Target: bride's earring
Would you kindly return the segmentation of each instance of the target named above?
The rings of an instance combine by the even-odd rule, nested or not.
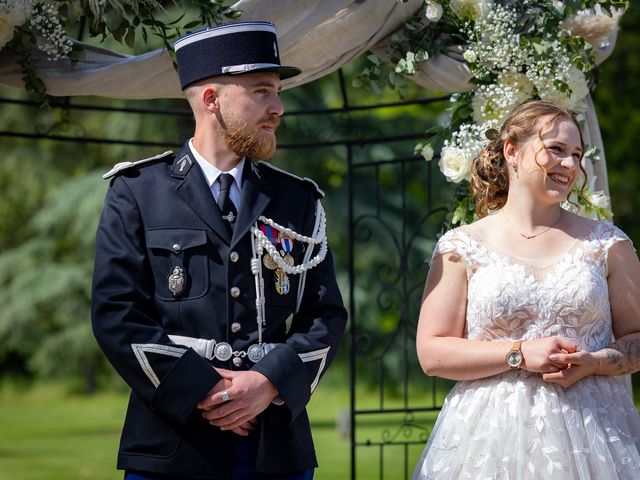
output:
[[[520,179],[519,178],[518,168],[516,163],[512,163],[510,164],[516,176],[516,179]]]

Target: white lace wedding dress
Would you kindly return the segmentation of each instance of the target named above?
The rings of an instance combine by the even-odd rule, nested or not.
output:
[[[414,473],[414,479],[460,480],[465,479],[535,479],[590,480],[640,479],[640,418],[623,379],[605,376],[590,376],[567,388],[543,381],[540,375],[519,369],[484,379],[458,382],[447,398]],[[571,339],[583,350],[596,351],[611,343],[612,331],[607,279],[607,254],[612,245],[629,237],[609,223],[599,222],[563,255],[550,259],[547,267],[532,266],[524,260],[510,256],[473,237],[462,228],[449,231],[438,242],[434,255],[454,251],[466,262],[468,283],[467,318],[464,337],[475,340],[525,340],[557,335]]]

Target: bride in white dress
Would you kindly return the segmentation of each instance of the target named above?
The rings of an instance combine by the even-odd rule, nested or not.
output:
[[[481,220],[446,233],[439,241],[434,252],[423,298],[417,333],[417,352],[425,374],[459,380],[448,396],[415,471],[414,479],[563,479],[640,479],[640,418],[625,383],[615,376],[640,371],[640,264],[628,236],[609,223],[588,220],[560,208],[580,175],[584,147],[578,124],[568,112],[550,102],[532,101],[519,106],[474,163],[472,184]]]

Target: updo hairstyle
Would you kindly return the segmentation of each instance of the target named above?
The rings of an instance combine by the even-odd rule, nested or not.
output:
[[[475,212],[481,218],[501,208],[506,203],[509,187],[509,181],[508,166],[503,154],[504,142],[508,139],[517,146],[521,145],[537,133],[542,142],[541,132],[545,131],[548,126],[552,126],[557,119],[564,117],[574,123],[578,129],[582,149],[584,153],[584,144],[580,127],[577,121],[571,113],[554,102],[543,100],[531,100],[521,104],[513,110],[498,132],[493,131],[489,143],[474,160],[471,167],[471,192],[476,200]],[[551,116],[540,128],[536,128],[539,119],[546,116]],[[580,161],[580,167],[585,179],[582,190],[586,184],[587,174]]]

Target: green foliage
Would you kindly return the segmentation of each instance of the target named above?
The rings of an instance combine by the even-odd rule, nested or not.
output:
[[[567,2],[530,2],[525,0],[485,2],[430,1],[424,3],[399,33],[392,36],[384,56],[397,66],[393,70],[374,55],[367,57],[373,66],[367,66],[356,79],[356,85],[377,92],[384,88],[396,89],[401,97],[405,94],[400,86],[407,82],[396,79],[396,75],[414,76],[421,64],[431,57],[444,53],[450,56],[461,55],[471,74],[471,83],[477,86],[472,92],[452,94],[451,120],[433,130],[427,130],[426,144],[441,151],[440,169],[450,182],[467,184],[471,174],[471,164],[487,143],[486,132],[498,128],[516,106],[526,100],[540,98],[554,100],[567,109],[578,112],[585,109],[582,100],[594,86],[596,77],[595,49],[582,36],[601,29],[604,33],[616,23],[609,18],[615,8],[623,6],[622,2],[586,0]],[[449,210],[451,225],[463,224],[475,218],[469,189],[458,189]],[[584,195],[575,197],[582,210],[598,214],[607,210],[593,207]],[[587,29],[580,18],[598,19],[601,25]],[[589,15],[575,16],[579,10]]]
[[[107,185],[96,171],[84,175],[72,178],[52,191],[44,205],[29,221],[30,239],[0,255],[0,269],[4,274],[0,280],[0,287],[4,294],[3,308],[0,312],[0,349],[5,352],[14,352],[26,359],[30,371],[47,377],[77,375],[79,363],[88,388],[93,388],[101,356],[92,334],[88,315],[91,295],[90,283],[95,230]]]
[[[314,142],[350,139],[353,166],[375,160],[382,165],[379,169],[358,167],[353,170],[354,217],[364,217],[357,226],[354,246],[356,311],[359,330],[370,346],[367,356],[359,355],[359,378],[367,378],[374,385],[381,377],[397,387],[403,373],[396,353],[377,363],[364,361],[390,346],[392,352],[406,339],[411,343],[427,261],[439,232],[438,221],[444,218],[444,212],[422,224],[428,205],[443,206],[456,198],[457,191],[439,177],[435,162],[414,161],[404,171],[388,162],[394,158],[413,156],[413,140],[369,143],[365,140],[400,134],[442,133],[440,119],[449,103],[345,112],[337,73],[312,83],[282,93],[287,112],[278,133],[280,147],[312,143],[310,148],[279,148],[276,159],[279,166],[316,180],[325,192],[330,238],[342,290],[348,299],[348,216],[347,149],[341,145],[316,146]],[[107,370],[104,360],[91,357],[97,350],[89,330],[89,298],[94,229],[107,183],[98,178],[116,162],[151,156],[168,148],[4,138],[0,146],[0,260],[3,273],[0,283],[5,301],[0,316],[0,374],[6,373],[10,365],[23,365],[33,375],[68,374],[95,384],[95,374]],[[634,219],[639,208],[636,191],[640,178],[635,146],[640,124],[640,99],[632,93],[640,89],[640,60],[636,54],[640,47],[640,7],[633,5],[624,16],[616,50],[602,66],[595,100],[604,139],[616,223],[640,243],[640,227]],[[59,109],[37,110],[18,104],[3,104],[0,117],[4,130],[49,132],[82,138],[97,137],[181,144],[190,135],[193,125],[189,118]],[[348,87],[348,103],[353,106],[397,101],[397,93],[386,89],[375,96],[363,89]],[[125,102],[120,100],[90,99],[91,103],[109,107],[128,106],[172,109],[187,108],[182,101]],[[398,286],[391,272],[394,268],[409,273],[410,282],[399,298],[395,292]],[[424,98],[429,93],[409,82],[407,98]],[[295,113],[319,108],[334,108],[337,113],[321,116]],[[365,58],[345,67],[346,79],[364,67]],[[460,106],[453,114],[454,122],[464,123],[471,113]],[[411,256],[396,261],[397,247],[411,244]],[[402,318],[409,320],[408,328],[393,338]],[[462,206],[457,217],[472,215],[471,205]],[[430,168],[435,179],[432,190],[425,189]],[[410,376],[423,378],[414,362]],[[2,96],[25,98],[4,88]],[[408,212],[406,225],[399,222],[402,211]],[[344,362],[349,349],[341,349],[339,361]],[[405,204],[399,189],[403,187],[409,193]],[[390,232],[405,232],[397,241]],[[73,103],[87,103],[87,99],[74,99]],[[88,366],[84,373],[78,366]]]
[[[98,39],[102,42],[109,39],[133,49],[141,40],[148,45],[151,36],[157,37],[164,48],[173,53],[172,40],[201,26],[212,26],[222,24],[224,19],[238,19],[242,12],[231,8],[231,0],[210,0],[174,1],[172,6],[166,8],[156,0],[135,1],[131,0],[112,0],[108,2],[60,1],[53,4],[37,0],[33,2],[29,12],[25,12],[26,22],[20,25],[4,25],[6,29],[15,27],[13,38],[4,48],[17,54],[26,91],[34,93],[43,106],[48,105],[45,85],[36,72],[32,53],[34,49],[48,45],[47,55],[50,60],[66,58],[73,64],[81,58],[83,51],[81,45],[71,42],[64,35],[73,35],[79,24],[87,23],[90,37]],[[28,20],[39,16],[47,20],[38,23]]]
[[[111,371],[99,350],[91,333],[89,308],[95,230],[108,182],[100,176],[118,161],[135,160],[159,153],[168,148],[130,146],[126,142],[143,141],[180,143],[193,127],[191,119],[110,111],[70,110],[55,108],[42,110],[17,103],[6,103],[0,111],[0,120],[8,131],[66,135],[71,141],[36,140],[7,137],[0,144],[0,234],[0,265],[7,270],[0,280],[4,300],[0,318],[0,375],[15,372],[27,372],[31,377],[68,376],[83,384],[83,390],[93,390],[99,382],[108,380]],[[157,100],[134,103],[141,109],[153,107],[171,110],[185,106],[183,101]],[[93,105],[112,107],[133,105],[122,100],[90,99]],[[82,141],[95,137],[121,139],[124,143],[104,144]],[[5,88],[1,95],[21,100],[25,96]],[[86,103],[87,99],[74,99],[74,104]]]

